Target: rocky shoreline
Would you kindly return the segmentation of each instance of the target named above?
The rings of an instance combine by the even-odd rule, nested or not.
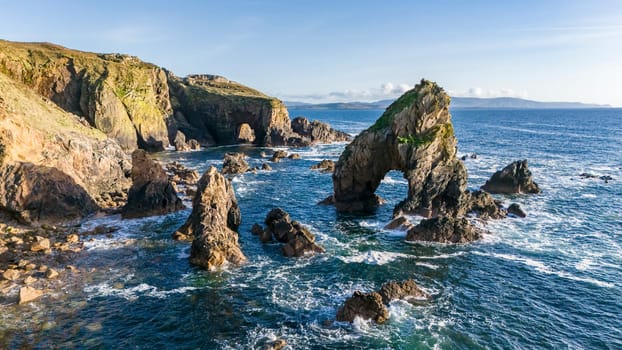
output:
[[[209,271],[248,261],[239,242],[239,229],[242,217],[230,179],[245,173],[272,170],[268,161],[251,169],[244,153],[225,153],[221,169],[212,166],[202,174],[177,163],[163,165],[151,158],[147,151],[160,151],[172,147],[181,153],[215,145],[242,144],[300,147],[318,143],[349,142],[338,161],[324,160],[310,168],[332,174],[333,194],[320,203],[334,205],[337,212],[358,213],[371,212],[384,201],[374,193],[389,170],[400,170],[408,182],[408,196],[393,209],[393,220],[385,228],[404,231],[404,241],[448,243],[468,243],[481,238],[484,232],[473,221],[503,219],[509,214],[519,218],[527,215],[515,202],[506,207],[489,194],[540,193],[538,185],[532,179],[526,160],[514,162],[493,175],[479,191],[467,191],[467,172],[462,159],[457,159],[457,144],[449,111],[450,97],[436,84],[425,79],[390,105],[376,123],[354,138],[321,122],[298,117],[291,121],[283,102],[220,76],[196,75],[180,78],[161,68],[129,56],[88,54],[48,44],[23,44],[0,41],[0,141],[0,211],[10,225],[0,225],[0,289],[4,303],[28,303],[59,287],[67,274],[78,273],[72,265],[73,254],[80,254],[89,233],[78,230],[80,221],[97,213],[104,215],[119,213],[125,219],[162,215],[185,209],[180,196],[192,197],[192,211],[186,222],[171,235],[176,240],[191,242],[189,263]],[[255,224],[250,232],[264,242],[282,242],[281,251],[285,257],[297,258],[326,252],[305,224],[293,220],[279,207],[268,212],[264,225]],[[392,300],[408,297],[427,298],[413,280],[383,284],[379,292],[355,292],[336,313],[336,320],[352,322],[356,316],[382,323],[389,317],[386,305]],[[300,160],[300,153],[277,150],[270,157],[270,164]],[[104,65],[110,74],[97,80],[97,68]],[[413,214],[424,218],[413,224],[405,217]],[[54,64],[41,65],[40,56],[46,57]],[[97,228],[94,233],[111,233],[107,228]]]

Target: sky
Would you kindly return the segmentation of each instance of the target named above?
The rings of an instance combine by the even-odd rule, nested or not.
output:
[[[127,53],[169,69],[179,76],[196,73],[221,75],[287,101],[320,102],[351,101],[372,101],[397,97],[423,78],[435,81],[453,96],[490,97],[511,96],[543,101],[574,101],[622,106],[622,1],[529,0],[515,1],[393,1],[337,0],[257,1],[246,0],[204,1],[56,1],[0,0],[0,39],[16,41],[51,42],[82,51]]]

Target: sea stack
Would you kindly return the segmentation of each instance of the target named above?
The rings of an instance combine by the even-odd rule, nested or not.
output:
[[[383,115],[369,128],[361,133],[346,148],[337,162],[333,176],[334,200],[337,210],[347,212],[366,211],[373,210],[381,201],[374,193],[387,172],[391,170],[401,170],[409,184],[408,194],[406,199],[397,205],[393,213],[411,213],[429,217],[444,214],[452,216],[464,214],[464,204],[470,199],[466,191],[467,172],[462,162],[456,158],[456,141],[449,111],[450,97],[434,82],[422,80],[415,88],[405,93],[385,110]]]
[[[210,270],[228,263],[239,264],[246,260],[239,246],[237,230],[241,222],[241,215],[231,183],[212,166],[203,175],[199,181],[197,192],[193,200],[193,211],[183,226],[174,235],[178,237],[193,237],[190,258],[190,263]]]

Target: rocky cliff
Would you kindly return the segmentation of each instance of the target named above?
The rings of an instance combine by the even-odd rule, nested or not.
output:
[[[284,104],[279,100],[268,96],[258,91],[222,77],[209,75],[191,75],[180,79],[169,72],[169,84],[175,119],[179,129],[188,137],[199,140],[203,144],[235,144],[242,140],[252,139],[256,144],[265,145],[283,145],[295,143],[296,134],[292,132],[288,113]],[[249,138],[250,133],[253,137]]]
[[[125,150],[132,150],[138,147],[149,150],[160,150],[169,145],[169,132],[172,122],[169,118],[172,114],[165,71],[157,66],[142,61],[135,57],[117,54],[98,54],[78,51],[47,43],[19,43],[0,40],[0,72],[28,86],[41,95],[49,99],[66,111],[83,117],[92,125],[117,141]]]
[[[44,221],[59,221],[81,217],[90,214],[99,207],[107,207],[119,205],[130,184],[129,176],[131,165],[127,156],[115,141],[110,139],[103,133],[91,127],[77,116],[63,110],[53,103],[43,98],[24,85],[0,73],[0,209],[11,214],[23,222]]]
[[[409,184],[408,197],[396,207],[395,212],[415,213],[428,217],[442,214],[455,215],[462,214],[464,210],[463,206],[468,200],[468,196],[465,192],[467,175],[464,165],[456,156],[456,142],[449,112],[450,98],[438,85],[430,81],[422,80],[415,88],[407,92],[386,109],[384,113],[375,124],[357,136],[346,148],[337,162],[333,176],[334,192],[334,199],[337,209],[343,211],[364,211],[372,209],[379,203],[379,199],[374,193],[387,172],[391,170],[402,171]]]

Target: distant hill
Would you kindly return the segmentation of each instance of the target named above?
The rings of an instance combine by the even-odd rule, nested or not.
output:
[[[576,102],[542,102],[517,98],[506,97],[492,98],[453,97],[451,98],[451,108],[458,108],[487,109],[570,109],[593,108],[610,108],[610,105],[589,104]],[[293,110],[301,109],[312,110],[326,110],[333,109],[350,110],[373,109],[386,109],[394,100],[382,100],[374,102],[347,102],[335,103],[313,104],[301,102],[286,101],[285,103],[288,109]]]

